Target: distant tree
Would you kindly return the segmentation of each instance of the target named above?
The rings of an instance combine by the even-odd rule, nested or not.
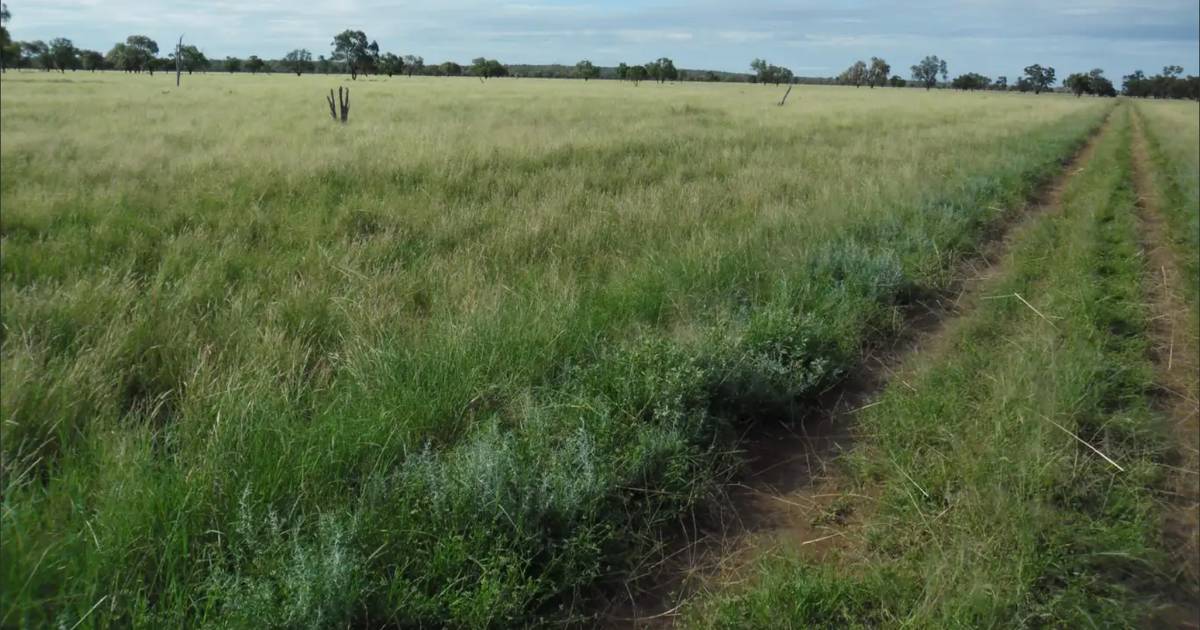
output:
[[[463,71],[462,66],[454,62],[448,61],[439,65],[439,71],[445,76],[461,76]]]
[[[993,84],[993,89],[1003,91],[1008,89],[1008,81],[1007,76],[1002,75],[997,78]]]
[[[755,71],[755,78],[757,83],[766,84],[767,82],[765,78],[769,72],[769,63],[764,59],[756,58],[751,61],[750,68]]]
[[[660,83],[664,83],[668,81],[674,81],[678,79],[678,72],[672,60],[666,57],[662,57],[647,65],[647,70],[651,72],[651,76]]]
[[[883,59],[876,57],[872,57],[871,62],[866,71],[866,81],[872,90],[876,85],[886,85],[891,68],[889,64]]]
[[[907,81],[898,75],[893,75],[889,80],[889,84],[893,87],[907,87]]]
[[[507,76],[508,72],[506,67],[496,60],[481,57],[473,59],[470,69],[470,74],[485,80],[492,77],[496,77]]]
[[[1090,92],[1095,95],[1103,97],[1114,97],[1118,95],[1112,82],[1104,76],[1104,71],[1099,68],[1093,68],[1088,74]]]
[[[152,76],[154,68],[154,61],[159,50],[158,44],[152,39],[143,35],[132,35],[126,38],[125,47],[125,53],[132,71],[137,72],[148,71]]]
[[[632,81],[636,87],[641,81],[650,78],[650,74],[646,67],[641,65],[630,66],[628,70],[628,80]]]
[[[378,56],[378,46],[368,40],[364,32],[360,30],[352,30],[348,29],[336,35],[331,43],[333,49],[332,60],[344,62],[351,75],[352,80],[356,80],[359,73],[368,71],[373,66],[373,57]]]
[[[40,40],[32,40],[34,41],[21,42],[22,51],[22,55],[27,61],[30,66],[35,64],[44,71],[48,71],[54,68],[53,58],[50,51],[50,47],[44,42]]]
[[[109,67],[129,72],[133,71],[127,46],[123,43],[116,43],[105,56],[106,61]]]
[[[361,72],[364,74],[373,73],[378,74],[378,70],[380,58],[380,49],[376,41],[372,40],[367,47],[367,53],[361,61]]]
[[[205,70],[208,66],[208,58],[195,46],[193,45],[181,46],[179,53],[182,68],[187,71],[190,76],[196,70]],[[170,58],[174,59],[175,53],[171,53]]]
[[[629,67],[624,61],[618,64],[616,71],[616,75],[619,80],[628,80]]]
[[[231,56],[227,56],[224,61],[223,67],[227,72],[231,73],[240,72],[242,65],[241,59]]]
[[[1122,91],[1126,96],[1145,97],[1150,93],[1149,82],[1145,74],[1142,70],[1137,70],[1132,73],[1123,77],[1123,87]]]
[[[1200,78],[1194,76],[1182,77],[1183,69],[1179,66],[1174,65],[1164,67],[1161,74],[1153,76],[1147,76],[1141,69],[1123,78],[1123,93],[1129,96],[1140,97],[1191,99],[1200,100]]]
[[[78,52],[82,69],[93,72],[99,69],[104,69],[105,65],[104,55],[97,51],[91,50],[82,50]]]
[[[763,59],[755,58],[750,64],[752,69],[755,70],[755,82],[765,85],[768,83],[778,85],[782,83],[790,83],[794,76],[791,70],[787,68],[773,65]]]
[[[257,74],[257,72],[264,70],[266,67],[266,62],[255,55],[251,55],[244,64],[245,69],[249,71],[253,74]]]
[[[1036,95],[1054,86],[1055,81],[1055,69],[1052,67],[1043,67],[1038,64],[1034,64],[1023,69],[1029,85]]]
[[[424,69],[424,62],[423,57],[411,54],[403,56],[404,70],[409,78],[414,74],[422,74]]]
[[[861,86],[867,80],[868,68],[865,62],[859,60],[842,73],[839,78],[840,82],[847,85],[854,85],[856,88]]]
[[[911,67],[912,74],[915,81],[922,85],[928,90],[937,85],[939,74],[944,82],[948,76],[948,69],[946,61],[942,60],[935,55],[931,55],[925,57],[921,62]]]
[[[302,76],[302,73],[312,71],[313,65],[311,52],[306,49],[294,49],[286,54],[283,59],[283,66],[287,71],[295,73],[298,76]]]
[[[1112,81],[1105,77],[1101,77],[1093,79],[1092,86],[1094,94],[1101,97],[1115,97],[1119,95]]]
[[[1090,78],[1087,74],[1081,73],[1072,73],[1065,79],[1063,83],[1077,98],[1086,93],[1092,93],[1092,83]]]
[[[332,61],[328,59],[323,55],[319,55],[316,64],[317,71],[323,74],[328,74],[332,71],[333,65]]]
[[[396,74],[401,74],[404,70],[404,62],[402,58],[392,53],[388,52],[381,56],[379,64],[379,71],[388,76],[389,78]]]
[[[966,91],[981,90],[987,89],[991,83],[991,79],[977,73],[968,73],[957,77],[951,82],[951,87],[957,89],[961,89]]]
[[[599,76],[599,69],[593,65],[591,61],[586,59],[578,62],[575,67],[575,73],[577,77],[582,78],[586,82],[590,79],[595,78]]]
[[[704,80],[708,82],[720,82],[720,76],[716,74],[716,72],[710,70],[705,73]]]
[[[76,70],[79,66],[78,51],[70,39],[60,37],[51,40],[48,51],[54,69],[64,72],[68,69]]]

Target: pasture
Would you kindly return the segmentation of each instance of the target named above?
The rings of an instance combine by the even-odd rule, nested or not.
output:
[[[742,438],[763,423],[788,421],[853,371],[871,345],[904,332],[907,309],[954,286],[958,271],[1109,118],[1121,121],[1096,158],[1116,165],[1129,144],[1131,105],[1053,95],[797,86],[781,108],[782,90],[752,85],[510,79],[220,75],[166,76],[8,72],[0,80],[0,261],[1,583],[0,625],[197,626],[501,626],[592,622],[599,603],[654,577],[650,566],[683,530],[722,512],[726,483],[740,475]],[[1125,171],[1104,167],[1066,220],[1089,226],[1095,212],[1114,216],[1098,228],[1059,226],[1038,241],[1065,254],[1043,282],[1073,285],[1098,258],[1118,259],[1111,282],[1139,282],[1127,251],[1096,253],[1079,240],[1130,227]],[[1194,104],[1138,103],[1165,165],[1197,156],[1171,129],[1197,120]],[[1137,347],[1088,346],[1107,319],[1070,337],[1083,392],[1092,362],[1139,357]],[[1182,166],[1170,198],[1177,226],[1195,225],[1195,181]],[[873,427],[898,417],[913,435],[943,401],[921,401],[863,421]],[[737,619],[754,596],[719,595],[700,617]],[[1148,474],[1118,489],[1123,507],[1149,515]],[[323,96],[343,83],[352,89],[349,124],[332,122]],[[1001,356],[996,368],[1027,375],[1040,353]],[[881,428],[887,447],[916,458],[923,448]],[[920,608],[911,618],[927,622],[1008,617],[935,614]],[[899,493],[884,473],[859,460],[856,472]],[[989,358],[957,358],[939,383]],[[1029,350],[1056,344],[1041,330],[1020,342]],[[1195,241],[1181,236],[1181,260],[1194,271]],[[1111,414],[1105,393],[1087,402]],[[1060,315],[1088,310],[1067,300]],[[1128,422],[1153,415],[1141,404]],[[1117,378],[1114,392],[1139,388]]]

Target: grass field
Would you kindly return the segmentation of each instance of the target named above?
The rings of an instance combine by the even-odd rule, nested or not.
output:
[[[897,332],[905,306],[952,284],[956,268],[1085,142],[1114,106],[1112,101],[1045,96],[799,87],[782,108],[775,90],[755,86],[470,79],[375,79],[354,81],[349,125],[330,122],[322,94],[339,82],[332,77],[191,76],[177,90],[169,77],[7,73],[0,96],[2,388],[1,625],[250,625],[267,618],[281,627],[396,624],[474,627],[585,620],[684,519],[705,518],[738,465],[736,438],[746,425],[806,403],[858,365],[864,345]],[[1143,317],[1119,299],[1099,309],[1088,290],[1124,295],[1130,283],[1127,171],[1115,165],[1091,173],[1030,251],[1062,251],[1061,257],[1032,257],[1011,282],[1077,287],[1046,298],[1048,311],[1080,325],[1022,329],[1002,362],[978,349],[1030,313],[999,301],[965,335],[963,355],[925,374],[930,399],[888,397],[872,417],[881,437],[857,464],[888,498],[905,490],[882,466],[900,461],[936,502],[962,492],[977,497],[950,539],[924,540],[918,527],[875,565],[888,594],[855,581],[805,580],[835,612],[797,618],[816,622],[860,610],[881,621],[1079,621],[1072,604],[1098,601],[1102,613],[1131,614],[1107,585],[1073,582],[1050,601],[1031,599],[1029,577],[1089,570],[1056,555],[1075,518],[1112,519],[1111,529],[1077,541],[1085,550],[1154,559],[1143,486],[1152,482],[1155,439],[1141,439],[1146,409],[1128,395],[1144,378],[1136,339],[1103,340],[1107,326],[1138,328]],[[1025,507],[997,496],[1001,458],[1009,447],[1039,451],[1011,483],[1109,493],[1110,501],[1029,514],[1039,528],[994,528],[994,518]],[[1098,427],[1133,472],[1114,485],[1103,466],[1073,460],[1075,443],[1041,416]],[[969,397],[988,433],[988,447],[920,427],[920,419]],[[941,588],[994,583],[997,592],[962,590],[943,607],[920,606],[936,594],[914,577],[933,570]],[[1187,148],[1168,142],[1174,109],[1145,115],[1167,164]],[[1129,140],[1125,106],[1095,159],[1113,161]],[[753,605],[734,595],[711,604],[709,620],[738,620]],[[916,502],[880,516],[905,525],[937,507]],[[981,390],[963,376],[981,370],[1010,387]],[[1029,382],[1029,399],[1013,405],[1011,387]],[[1041,362],[1050,347],[1060,348],[1061,366]],[[1020,579],[961,572],[1018,571]],[[1097,375],[1097,364],[1126,366]]]

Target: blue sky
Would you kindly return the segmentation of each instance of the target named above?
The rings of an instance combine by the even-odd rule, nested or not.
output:
[[[958,0],[816,2],[808,0],[663,0],[635,1],[530,0],[523,2],[487,2],[480,0],[399,3],[376,0],[241,1],[235,0],[15,0],[6,3],[14,16],[9,27],[15,39],[71,38],[80,47],[104,50],[131,33],[146,34],[164,44],[182,34],[212,57],[259,55],[276,59],[295,47],[327,55],[333,34],[346,28],[362,29],[386,51],[421,54],[427,62],[464,61],[482,54],[509,63],[568,63],[587,58],[600,65],[644,61],[666,55],[680,67],[746,71],[751,58],[762,57],[807,76],[833,76],[857,59],[882,56],[901,74],[927,53],[947,59],[951,75],[970,71],[1014,77],[1031,62],[1054,66],[1060,76],[1101,66],[1114,80],[1138,67],[1152,73],[1167,64],[1178,64],[1191,74],[1200,73],[1200,3],[1195,0]]]

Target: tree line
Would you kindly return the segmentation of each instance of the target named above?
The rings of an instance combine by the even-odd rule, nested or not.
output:
[[[911,82],[897,75],[887,76],[891,66],[881,58],[872,57],[870,63],[860,60],[854,63],[837,77],[837,82],[844,85],[905,87],[911,85],[929,90],[939,86],[968,91],[984,90],[1030,92],[1036,94],[1054,90],[1057,81],[1056,68],[1035,64],[1025,67],[1021,76],[1011,85],[1007,76],[990,77],[974,72],[964,73],[950,80],[947,62],[933,54],[911,67]],[[1179,66],[1166,66],[1161,74],[1150,77],[1140,70],[1124,77],[1122,90],[1118,92],[1112,81],[1105,77],[1102,69],[1096,68],[1084,73],[1073,73],[1063,80],[1063,88],[1078,96],[1086,94],[1105,97],[1115,97],[1120,93],[1128,96],[1200,100],[1200,76],[1183,76],[1183,68]]]
[[[276,59],[264,59],[254,55],[245,58],[210,59],[195,45],[182,45],[161,57],[158,42],[146,35],[131,35],[105,53],[76,47],[70,39],[61,37],[46,41],[12,41],[6,27],[11,16],[6,5],[0,4],[0,70],[12,67],[64,72],[107,70],[141,73],[179,69],[188,73],[203,72],[296,73],[349,74],[352,80],[364,75],[477,76],[480,80],[508,76],[624,80],[636,84],[648,80],[660,83],[680,81],[734,81],[776,85],[798,83],[834,83],[859,87],[947,87],[966,91],[985,90],[1031,92],[1036,94],[1053,89],[1057,81],[1055,68],[1033,63],[1011,84],[1005,75],[994,79],[972,71],[949,79],[948,63],[934,54],[911,66],[911,80],[892,73],[892,66],[880,56],[856,61],[835,78],[798,77],[788,68],[757,58],[750,62],[751,74],[679,70],[672,59],[665,56],[643,64],[621,63],[612,68],[601,68],[585,58],[574,65],[505,65],[494,59],[478,57],[465,66],[452,61],[427,65],[420,55],[382,52],[379,44],[360,30],[347,29],[332,37],[330,55],[316,55],[306,49],[295,49]],[[1124,77],[1121,92],[1127,96],[1200,100],[1200,76],[1184,76],[1182,66],[1166,66],[1161,73],[1150,77],[1140,70]],[[1076,95],[1116,96],[1119,92],[1099,68],[1083,73],[1073,73],[1063,80],[1063,88]]]

